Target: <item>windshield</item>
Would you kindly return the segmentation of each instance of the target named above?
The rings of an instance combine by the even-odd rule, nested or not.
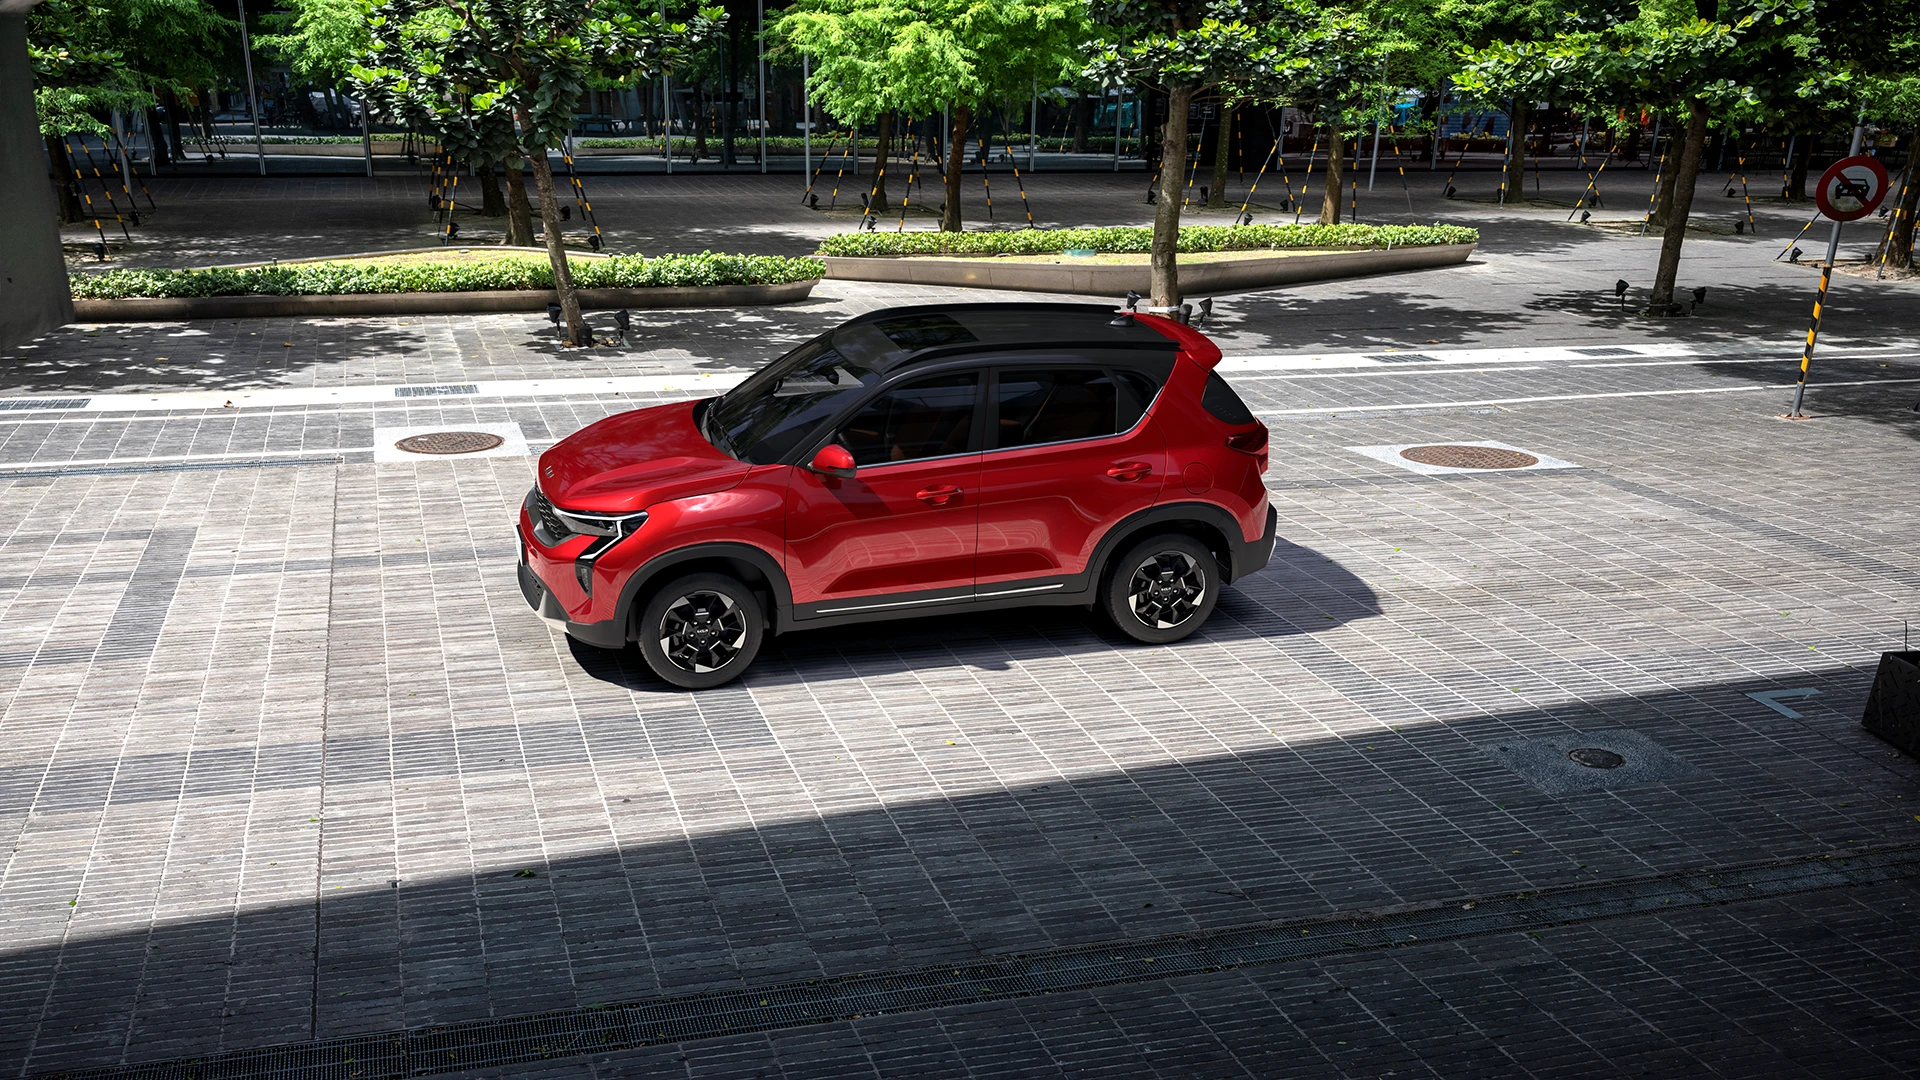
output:
[[[752,464],[776,463],[814,435],[820,424],[832,417],[884,374],[873,361],[884,359],[884,349],[877,356],[871,344],[843,330],[822,335],[767,366],[718,399],[710,407],[704,433],[720,449]]]

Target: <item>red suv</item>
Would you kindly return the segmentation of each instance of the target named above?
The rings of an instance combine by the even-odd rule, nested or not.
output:
[[[636,641],[651,670],[673,685],[702,689],[734,679],[751,663],[766,635],[875,619],[1030,605],[1098,606],[1129,637],[1154,644],[1180,640],[1206,621],[1223,585],[1265,566],[1275,541],[1275,517],[1263,482],[1269,434],[1214,369],[1221,351],[1202,334],[1178,322],[1087,305],[963,304],[889,309],[861,316],[791,351],[722,396],[612,415],[573,434],[544,453],[519,519],[519,580],[528,603],[578,641],[614,650]]]

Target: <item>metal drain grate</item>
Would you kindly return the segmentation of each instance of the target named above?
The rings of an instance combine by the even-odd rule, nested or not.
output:
[[[85,408],[91,400],[87,398],[70,398],[68,399],[10,399],[0,400],[0,411],[29,411],[55,409],[65,410]]]
[[[439,385],[403,386],[395,387],[394,392],[396,398],[473,395],[478,393],[477,384],[447,384]]]
[[[1367,355],[1366,359],[1382,363],[1439,363],[1444,362],[1437,358],[1422,354],[1414,353],[1390,353],[1386,354]]]
[[[396,448],[409,453],[429,455],[454,455],[476,453],[498,448],[506,443],[505,438],[494,433],[471,431],[444,431],[420,434],[399,439],[394,444]]]
[[[1869,886],[1920,877],[1920,848],[1904,847],[1798,859],[1428,905],[1383,915],[1363,912],[1220,931],[1018,955],[992,962],[876,973],[699,994],[404,1032],[226,1053],[195,1059],[65,1073],[72,1080],[218,1080],[247,1077],[308,1080],[398,1078],[509,1065],[640,1046],[805,1026],[841,1019],[922,1010],[1379,949],[1417,945],[1845,887]]]
[[[1411,447],[1400,452],[1401,458],[1421,464],[1448,468],[1494,470],[1527,468],[1539,464],[1539,457],[1523,452],[1495,447],[1444,444]]]

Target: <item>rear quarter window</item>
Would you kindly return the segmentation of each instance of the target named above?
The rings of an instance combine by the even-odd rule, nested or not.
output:
[[[1231,386],[1216,372],[1210,372],[1201,400],[1202,407],[1216,419],[1228,425],[1244,425],[1256,421],[1254,416]]]

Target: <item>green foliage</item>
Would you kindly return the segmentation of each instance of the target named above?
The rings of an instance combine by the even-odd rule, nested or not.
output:
[[[97,117],[111,109],[133,110],[152,104],[161,89],[188,95],[219,80],[238,24],[217,14],[205,0],[118,0],[110,4],[93,0],[47,0],[26,13],[29,59],[34,75],[36,108],[42,135],[55,137],[79,130],[102,135],[107,130]]]
[[[553,289],[551,265],[534,259],[506,258],[471,264],[410,264],[318,263],[238,269],[175,270],[167,269],[122,269],[70,276],[73,297],[85,299],[165,298],[253,295],[275,296]],[[707,253],[682,255],[620,256],[574,261],[569,264],[575,288],[627,288],[780,284],[822,277],[824,265],[811,258]]]
[[[1136,80],[1169,90],[1184,89],[1198,90],[1224,83],[1260,83],[1272,78],[1292,60],[1278,44],[1301,24],[1303,4],[1281,0],[1112,0],[1094,5],[1094,18],[1101,31],[1084,74],[1106,87]]]
[[[562,145],[590,82],[616,86],[630,85],[670,69],[722,29],[727,17],[723,8],[701,8],[687,20],[670,22],[655,10],[636,16],[624,10],[609,11],[575,0],[381,0],[366,13],[368,36],[363,58],[351,68],[352,81],[378,112],[432,135],[460,162],[478,165],[525,157]]]
[[[1079,67],[1079,52],[1086,37],[1085,6],[1076,0],[796,0],[771,23],[769,33],[789,51],[811,58],[810,94],[829,114],[844,121],[868,121],[888,110],[926,117],[947,108],[990,100],[1026,100],[1035,79],[1044,88],[1068,79]]]
[[[959,233],[932,232],[840,233],[825,239],[816,253],[825,256],[881,257],[911,255],[1028,255],[1061,253],[1071,248],[1085,248],[1104,253],[1144,253],[1151,250],[1152,229],[1144,227],[1106,227],[1075,229],[984,231]],[[1478,242],[1477,229],[1446,225],[1418,226],[1341,224],[1305,225],[1189,226],[1180,231],[1178,250],[1187,253],[1271,249],[1378,248]]]
[[[296,77],[313,80],[341,80],[367,52],[371,44],[365,0],[277,0],[287,10],[264,15],[263,22],[275,32],[254,38],[259,48],[286,63]]]

